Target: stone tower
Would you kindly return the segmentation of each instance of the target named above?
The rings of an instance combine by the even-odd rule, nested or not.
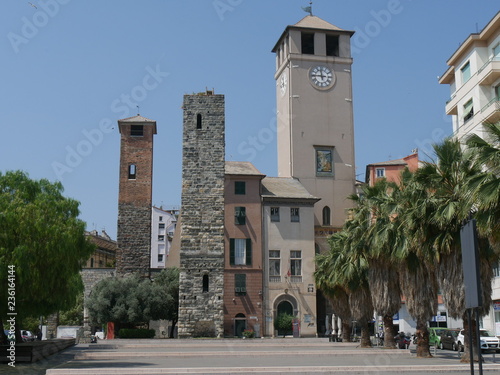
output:
[[[145,277],[149,276],[150,264],[151,230],[152,186],[153,162],[153,137],[157,130],[155,121],[138,115],[133,117],[127,118],[118,121],[119,130],[121,135],[120,158],[119,189],[118,215],[116,268],[118,276],[133,273],[139,273]]]
[[[223,336],[224,233],[224,189],[225,167],[225,121],[224,96],[208,92],[196,95],[185,95],[183,105],[183,159],[181,213],[180,278],[178,334],[179,338],[191,337],[202,331],[209,332],[202,335],[210,335]]]

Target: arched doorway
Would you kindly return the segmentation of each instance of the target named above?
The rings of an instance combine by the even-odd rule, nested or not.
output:
[[[234,335],[239,337],[243,337],[243,332],[246,328],[247,321],[245,315],[241,313],[240,313],[235,316],[234,321]]]

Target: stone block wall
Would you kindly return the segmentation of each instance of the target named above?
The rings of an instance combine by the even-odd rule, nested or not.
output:
[[[225,123],[224,96],[207,93],[199,95],[185,95],[183,106],[184,112],[183,125],[183,174],[181,208],[182,221],[180,255],[180,291],[178,333],[180,338],[192,337],[198,322],[213,322],[215,335],[223,336],[224,237],[224,188],[225,166]]]
[[[151,239],[151,206],[138,206],[131,204],[123,203],[119,203],[118,218],[118,237],[117,239],[118,245],[116,260],[116,267],[118,275],[124,275],[134,273],[139,273],[146,277],[149,273],[150,263]]]

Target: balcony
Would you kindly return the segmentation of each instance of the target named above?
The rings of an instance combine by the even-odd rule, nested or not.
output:
[[[280,283],[281,281],[281,276],[269,276],[269,282],[272,283]]]
[[[481,120],[482,122],[491,123],[495,123],[499,121],[500,121],[500,97],[495,97],[497,98],[494,98],[486,105],[481,109]]]
[[[492,58],[481,67],[478,71],[478,85],[490,85],[496,81],[500,76],[500,57],[497,56]]]

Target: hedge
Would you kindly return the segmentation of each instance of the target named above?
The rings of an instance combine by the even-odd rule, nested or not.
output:
[[[118,335],[121,338],[154,338],[155,334],[155,330],[153,329],[120,329]]]

